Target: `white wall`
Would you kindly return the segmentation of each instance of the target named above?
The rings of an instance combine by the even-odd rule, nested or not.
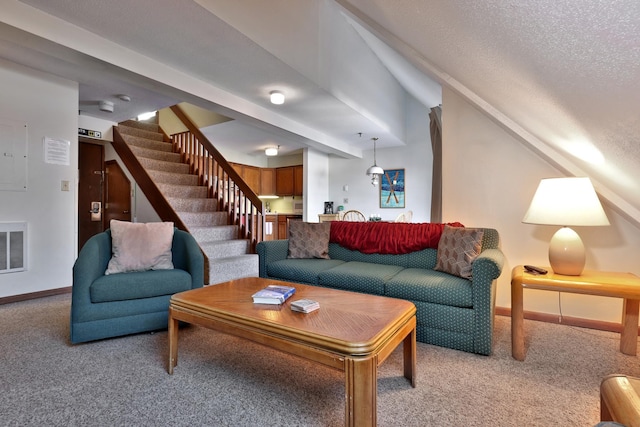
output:
[[[311,149],[306,149],[304,153],[305,158],[304,163],[303,180],[304,208],[304,215],[303,220],[309,222],[319,222],[318,214],[324,213],[324,202],[329,200],[329,156]]]
[[[497,228],[501,237],[501,248],[508,259],[498,283],[497,306],[510,307],[510,273],[514,266],[523,264],[548,265],[548,243],[558,227],[529,225],[521,222],[541,178],[564,176],[562,174],[452,91],[444,89],[443,97],[443,221],[459,221],[466,225]],[[610,227],[575,227],[587,249],[587,269],[640,273],[637,255],[640,244],[640,231],[608,206],[603,205],[611,223]],[[612,322],[620,322],[622,300],[611,298],[561,294],[562,315]],[[525,290],[524,309],[559,315],[558,294],[553,292]]]
[[[379,186],[374,187],[365,172],[373,163],[373,142],[363,136],[362,147],[371,147],[364,154],[363,159],[341,159],[329,157],[329,201],[334,201],[334,211],[340,205],[344,205],[344,210],[354,209],[360,211],[368,217],[372,214],[379,214],[383,220],[393,220],[401,213],[409,210],[413,210],[413,222],[428,222],[430,218],[432,167],[433,161],[429,129],[429,110],[410,97],[407,104],[406,145],[387,149],[377,149],[377,164],[384,169],[405,169],[405,208],[380,208]],[[317,207],[318,213],[322,213],[323,203]],[[346,184],[348,191],[342,190]],[[346,197],[348,203],[343,202]]]
[[[76,202],[77,169],[78,87],[76,83],[43,73],[0,59],[0,118],[24,122],[27,126],[27,191],[0,191],[0,222],[11,221],[26,221],[28,225],[28,271],[0,274],[0,297],[10,296],[71,286],[72,268],[77,253],[77,221]],[[46,137],[70,141],[70,165],[45,164],[42,139]],[[71,182],[70,191],[61,191],[62,180]]]

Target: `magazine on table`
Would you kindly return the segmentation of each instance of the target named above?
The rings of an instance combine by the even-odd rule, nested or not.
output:
[[[307,299],[300,299],[291,303],[291,310],[304,313],[309,313],[318,309],[320,306],[318,302],[313,300]]]
[[[287,286],[279,285],[269,285],[252,295],[253,302],[259,304],[281,304],[285,302],[289,297],[295,293],[295,288]]]

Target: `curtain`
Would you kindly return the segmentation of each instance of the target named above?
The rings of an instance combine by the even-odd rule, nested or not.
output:
[[[429,220],[433,223],[442,223],[442,124],[441,119],[442,109],[440,105],[432,108],[429,114],[430,120],[430,132],[433,157],[432,180],[431,216]]]

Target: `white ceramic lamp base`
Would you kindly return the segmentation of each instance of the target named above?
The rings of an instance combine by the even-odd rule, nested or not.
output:
[[[563,227],[555,233],[550,242],[549,251],[549,259],[551,267],[556,274],[576,276],[581,274],[584,268],[586,258],[584,245],[578,234],[569,227]]]

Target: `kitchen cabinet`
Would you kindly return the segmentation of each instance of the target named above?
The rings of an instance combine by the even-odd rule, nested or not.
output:
[[[288,214],[278,214],[277,217],[278,217],[277,221],[278,227],[278,239],[282,240],[283,239],[288,239],[288,229],[290,221],[302,221],[302,215]]]
[[[301,165],[297,165],[299,166],[294,166],[294,180],[293,178],[294,186],[294,196],[302,196],[303,194],[303,166]]]
[[[276,168],[276,194],[280,196],[303,196],[303,165],[298,165],[296,166],[282,167]]]
[[[264,239],[265,241],[276,240],[278,239],[278,231],[277,214],[265,214],[265,220]]]
[[[246,165],[235,163],[229,163],[234,169],[247,184],[256,194],[260,194],[261,187],[261,168],[253,166]]]
[[[293,181],[294,175],[293,167],[280,167],[276,169],[276,194],[279,196],[292,196],[294,189]]]
[[[243,166],[242,178],[256,194],[260,194],[261,186],[261,172],[260,168],[252,166],[244,165]]]
[[[275,168],[261,168],[260,171],[260,195],[276,195],[276,172]]]

